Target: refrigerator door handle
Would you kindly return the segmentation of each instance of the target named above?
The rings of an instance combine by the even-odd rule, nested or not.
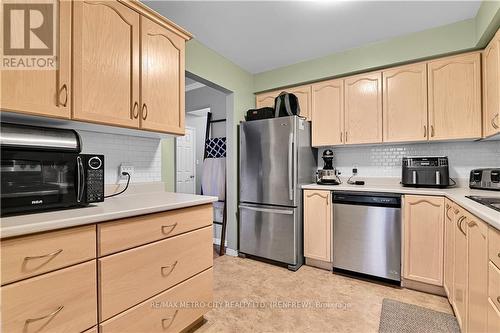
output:
[[[293,200],[293,169],[292,171],[293,165],[293,133],[292,131],[289,135],[288,150],[288,174],[289,194],[289,198],[292,202]]]
[[[239,206],[240,209],[246,209],[261,212],[272,213],[289,215],[293,215],[295,211],[291,210],[273,209],[269,208],[262,208],[250,206],[240,205]]]

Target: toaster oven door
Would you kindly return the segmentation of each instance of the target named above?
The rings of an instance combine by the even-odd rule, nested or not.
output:
[[[20,213],[51,208],[64,207],[69,207],[76,204],[78,183],[77,174],[77,158],[78,154],[65,152],[11,150],[1,149],[1,214]]]

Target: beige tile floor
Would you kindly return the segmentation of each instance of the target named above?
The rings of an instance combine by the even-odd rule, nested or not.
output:
[[[331,272],[306,266],[302,266],[297,272],[291,272],[285,269],[249,259],[231,257],[226,255],[214,260],[214,299],[219,304],[204,317],[208,320],[197,332],[207,333],[220,332],[377,332],[378,328],[382,301],[385,297],[422,306],[439,311],[451,313],[451,308],[446,298],[410,290],[391,287],[332,274]]]

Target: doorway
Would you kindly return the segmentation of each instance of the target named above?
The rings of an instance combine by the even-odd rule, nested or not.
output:
[[[196,194],[196,146],[196,128],[187,126],[185,128],[185,135],[181,137],[176,137],[176,192],[192,194]]]

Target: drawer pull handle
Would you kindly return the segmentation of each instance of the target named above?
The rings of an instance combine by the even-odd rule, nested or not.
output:
[[[34,322],[49,318],[53,317],[59,313],[64,307],[65,306],[59,306],[56,310],[51,313],[41,317],[31,319],[27,319],[25,322],[25,327],[31,323]]]
[[[166,277],[166,276],[170,275],[175,268],[178,263],[177,259],[175,262],[175,263],[170,265],[164,266],[161,267],[161,272],[162,276]]]
[[[164,319],[162,319],[162,325],[163,329],[168,329],[173,323],[179,310],[175,310],[175,311],[172,317]],[[168,323],[168,325],[165,324]]]
[[[165,225],[161,227],[161,230],[163,234],[167,235],[171,233],[174,230],[178,223],[176,221],[176,223],[169,225]]]
[[[51,253],[43,255],[37,256],[29,256],[24,258],[24,262],[25,261],[36,259],[40,259],[50,257],[54,257],[61,253],[63,250],[64,249],[59,249]]]

